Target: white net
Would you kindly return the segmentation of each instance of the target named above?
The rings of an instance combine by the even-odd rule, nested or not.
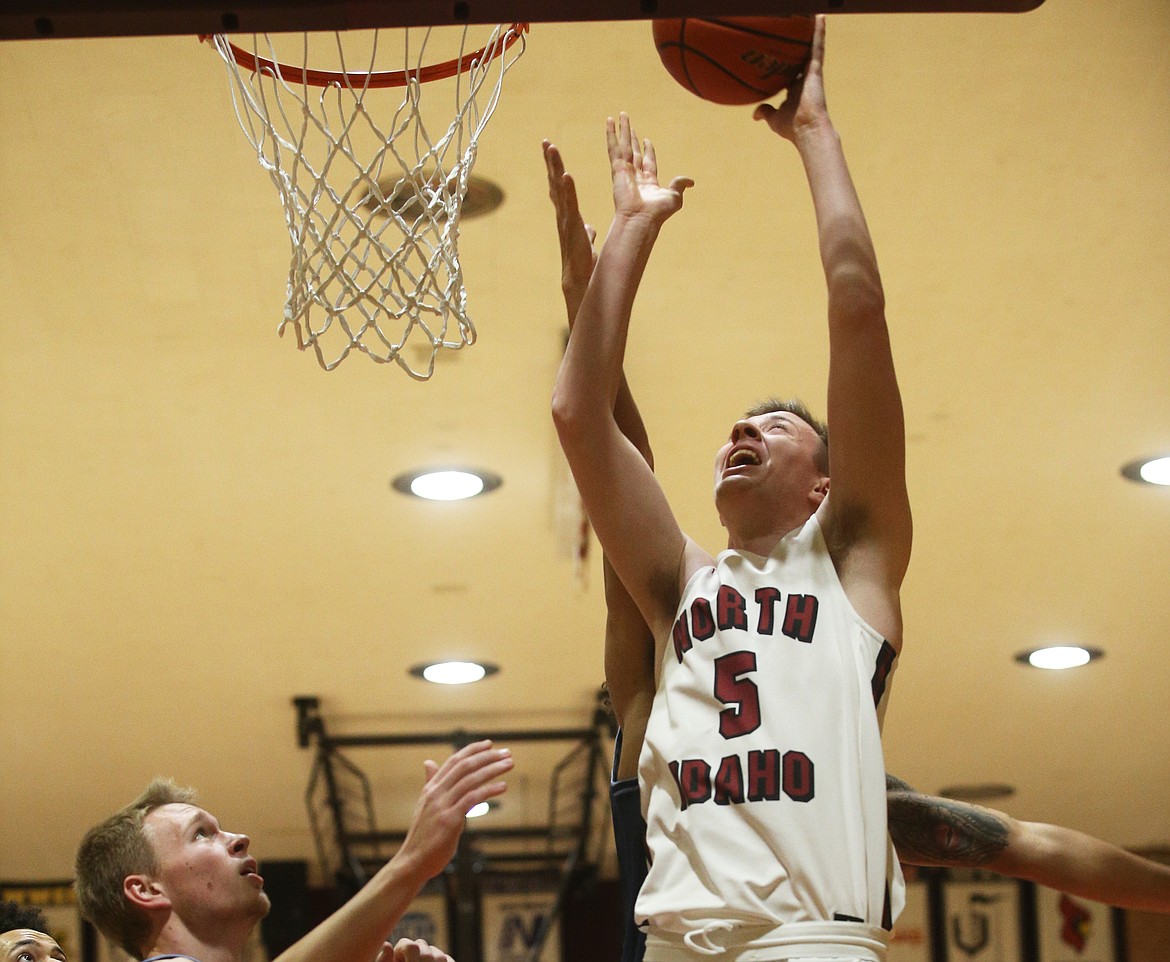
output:
[[[332,370],[354,349],[381,363],[395,362],[417,380],[431,377],[439,349],[458,350],[475,342],[458,252],[460,218],[481,133],[496,107],[505,75],[524,50],[523,25],[493,27],[482,49],[467,50],[469,27],[458,28],[457,53],[446,65],[424,67],[433,28],[393,31],[404,69],[391,74],[373,69],[388,32],[367,31],[360,43],[343,33],[296,36],[296,67],[281,62],[276,41],[288,44],[290,35],[254,35],[246,48],[221,35],[212,40],[229,68],[233,102],[239,122],[280,194],[292,247],[285,311],[278,332],[293,324],[300,349],[313,348],[323,369]]]

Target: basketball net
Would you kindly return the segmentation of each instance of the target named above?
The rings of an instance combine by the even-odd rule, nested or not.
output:
[[[480,135],[497,105],[506,73],[523,52],[526,24],[494,27],[482,49],[467,51],[468,27],[463,27],[456,58],[439,65],[423,66],[432,28],[405,29],[405,70],[375,73],[379,31],[360,60],[344,48],[342,33],[311,35],[330,38],[338,70],[309,69],[310,34],[298,41],[300,67],[279,62],[274,35],[256,34],[245,49],[221,35],[210,38],[228,67],[233,103],[239,123],[279,192],[292,244],[286,305],[278,333],[293,325],[300,350],[312,347],[322,368],[332,370],[355,348],[378,363],[396,362],[414,379],[430,378],[440,349],[458,350],[475,342],[476,332],[466,310],[466,293],[458,251],[460,218]],[[440,103],[442,132],[433,137],[423,120],[423,84],[443,80],[453,87],[454,120]],[[377,111],[378,89],[400,87],[401,99],[396,108]]]

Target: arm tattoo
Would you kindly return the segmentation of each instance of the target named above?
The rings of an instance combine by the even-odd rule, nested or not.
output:
[[[1001,854],[1008,845],[1009,825],[1005,819],[986,809],[954,800],[928,796],[909,790],[888,791],[889,830],[900,860],[913,864],[975,868],[983,866]]]
[[[887,772],[885,776],[886,780],[886,788],[887,792],[899,792],[912,793],[915,791],[912,787],[902,780]]]

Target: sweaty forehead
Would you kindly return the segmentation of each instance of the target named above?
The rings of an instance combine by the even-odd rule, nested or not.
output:
[[[35,930],[21,929],[15,929],[0,934],[0,955],[5,959],[15,956],[19,950],[26,950],[39,946],[46,952],[63,958],[63,952],[53,938],[46,934]]]
[[[207,811],[187,803],[168,803],[153,809],[144,816],[143,823],[144,832],[149,836],[164,834],[173,834],[181,832],[189,825],[200,820],[214,821]]]
[[[786,411],[772,411],[750,416],[746,420],[750,421],[757,424],[764,424],[776,420],[784,420],[792,416]]]
[[[790,412],[781,410],[755,415],[746,419],[760,428],[764,428],[774,423],[784,423],[798,431],[805,434],[816,436],[816,431],[802,418]]]

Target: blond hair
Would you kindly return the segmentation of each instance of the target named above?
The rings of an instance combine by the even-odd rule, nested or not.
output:
[[[144,943],[150,932],[149,916],[126,898],[123,889],[124,879],[130,875],[156,872],[155,854],[143,831],[144,817],[153,810],[167,804],[193,802],[195,794],[192,789],[178,786],[172,779],[155,778],[138,798],[87,832],[78,850],[75,872],[75,889],[81,914],[90,921],[108,938],[137,959],[144,958]]]

